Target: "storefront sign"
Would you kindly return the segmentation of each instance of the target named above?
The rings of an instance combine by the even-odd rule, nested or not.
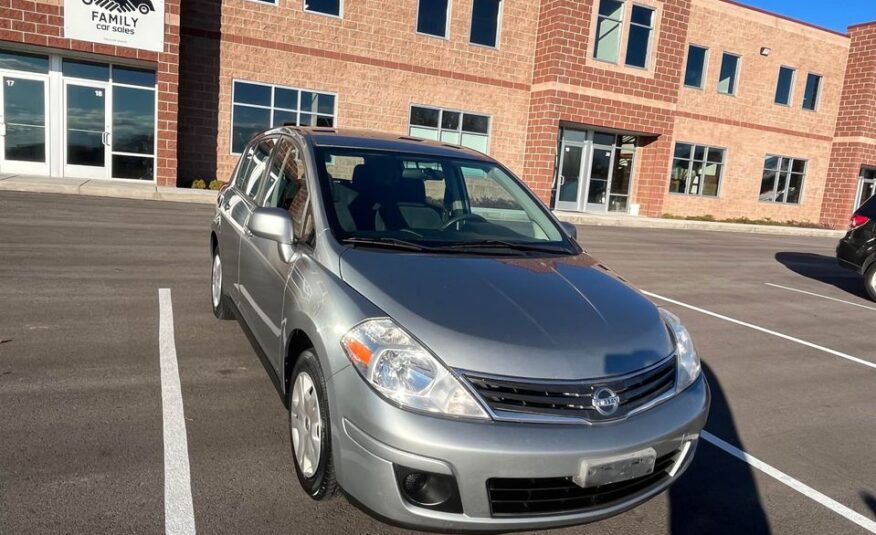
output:
[[[164,36],[164,0],[64,0],[65,37],[75,39],[99,43],[163,52]]]

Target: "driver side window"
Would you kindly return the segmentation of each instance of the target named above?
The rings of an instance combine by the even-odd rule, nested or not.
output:
[[[300,147],[290,139],[285,137],[280,139],[272,159],[270,167],[267,173],[263,206],[284,208],[289,211],[297,241],[312,244],[314,236],[314,227],[308,187],[306,177],[306,167],[302,155]]]

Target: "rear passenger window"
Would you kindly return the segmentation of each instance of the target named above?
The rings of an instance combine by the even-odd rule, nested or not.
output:
[[[287,138],[281,138],[274,153],[266,178],[265,191],[263,206],[282,208],[288,210],[293,221],[294,232],[297,240],[311,244],[314,234],[313,219],[309,199],[309,192],[306,179],[306,168],[300,149],[297,144]]]
[[[236,184],[239,190],[247,197],[254,202],[258,194],[272,150],[276,140],[271,138],[260,142],[249,151],[245,157],[247,160],[245,168],[242,162],[240,168],[243,172],[238,177]]]

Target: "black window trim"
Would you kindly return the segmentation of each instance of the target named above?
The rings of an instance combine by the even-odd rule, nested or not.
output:
[[[449,41],[451,36],[451,20],[453,0],[447,0],[447,7],[446,9],[444,35],[438,35],[419,31],[419,17],[422,0],[417,0],[417,8],[414,21],[414,29],[416,34],[421,36]]]
[[[822,99],[822,95],[824,87],[824,75],[819,72],[808,71],[807,74],[806,83],[804,86],[803,98],[801,100],[801,109],[808,112],[818,112],[819,110]],[[805,106],[806,94],[806,89],[808,88],[809,80],[811,76],[818,77],[819,82],[815,96],[815,100],[812,108],[808,108]]]
[[[793,106],[795,85],[797,81],[797,73],[798,69],[789,65],[781,64],[777,72],[773,104],[789,108]],[[777,101],[779,85],[781,78],[782,69],[787,69],[791,71],[791,79],[789,87],[787,103],[782,103]]]

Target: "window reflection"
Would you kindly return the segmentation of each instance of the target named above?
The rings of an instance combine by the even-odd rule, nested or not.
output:
[[[154,154],[155,99],[155,92],[151,90],[129,88],[125,87],[115,87],[113,91],[113,128],[112,145],[113,151],[141,154]]]

